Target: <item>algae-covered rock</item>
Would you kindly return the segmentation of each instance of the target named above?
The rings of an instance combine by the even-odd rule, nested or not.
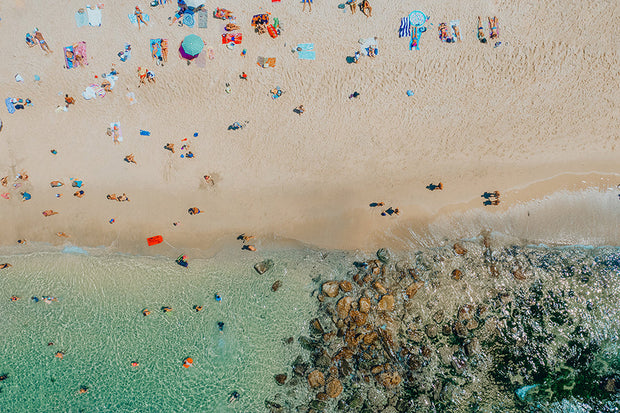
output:
[[[384,263],[388,263],[390,260],[390,253],[388,249],[386,248],[382,248],[378,250],[376,254],[378,259],[382,262]]]
[[[274,264],[272,260],[268,259],[255,264],[254,269],[261,275],[268,271],[272,268]]]

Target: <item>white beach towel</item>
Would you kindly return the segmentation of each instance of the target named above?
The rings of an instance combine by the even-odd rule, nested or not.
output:
[[[101,26],[102,20],[102,14],[101,10],[97,7],[91,9],[88,5],[86,11],[87,9],[88,21],[90,26],[98,27]]]
[[[455,32],[453,28],[453,26],[456,26],[459,30],[460,33],[460,20],[453,20],[449,22],[449,28],[453,42],[456,42],[458,39]]]
[[[378,43],[376,39],[373,37],[365,39],[360,39],[359,42],[361,44],[360,48],[360,52],[364,55],[368,56],[368,50],[366,50],[372,46],[373,48],[377,48]]]

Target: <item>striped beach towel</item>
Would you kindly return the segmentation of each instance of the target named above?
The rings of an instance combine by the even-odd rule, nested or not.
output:
[[[399,31],[399,36],[400,38],[404,37],[408,37],[411,36],[411,27],[410,23],[409,16],[405,16],[401,20]]]

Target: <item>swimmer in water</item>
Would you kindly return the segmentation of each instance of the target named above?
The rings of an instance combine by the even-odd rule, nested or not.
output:
[[[240,396],[240,395],[237,391],[233,391],[230,395],[230,396],[228,400],[229,403],[235,402]]]
[[[195,311],[198,312],[202,311],[203,307],[198,305],[196,306],[194,306]]]
[[[215,300],[219,302],[222,300],[221,296],[219,294],[215,294]]]
[[[64,352],[60,351],[58,351],[55,355],[55,357],[62,359],[63,359],[64,355]]]
[[[133,361],[132,363],[131,361],[131,366],[134,367],[138,367],[139,365],[139,363],[135,361]]]
[[[150,311],[148,309],[144,309],[142,313],[143,313],[144,316],[146,316],[150,315]]]
[[[221,322],[216,323],[218,324],[218,328],[221,334],[222,332],[223,334],[224,322],[219,321]]]
[[[31,300],[36,303],[39,301],[39,298],[35,296],[33,296],[32,295]]]

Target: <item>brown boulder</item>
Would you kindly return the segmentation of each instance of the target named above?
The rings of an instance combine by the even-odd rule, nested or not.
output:
[[[398,372],[394,371],[395,372],[388,372],[382,373],[378,375],[377,379],[381,384],[387,388],[392,388],[398,386],[402,380],[402,379]]]
[[[346,281],[341,281],[339,284],[340,289],[344,292],[348,292],[352,291],[352,287],[353,289],[351,282],[344,280]]]
[[[517,268],[517,269],[513,271],[513,274],[514,278],[521,281],[526,280],[526,277],[521,268]]]
[[[325,380],[324,375],[321,371],[317,370],[314,370],[308,374],[308,382],[311,388],[315,388],[323,386],[325,384]]]
[[[279,386],[280,385],[284,385],[286,381],[287,377],[287,374],[278,374],[274,376],[275,379]]]
[[[339,318],[343,319],[347,318],[351,309],[351,304],[353,300],[353,298],[349,296],[345,296],[339,300],[336,307]]]
[[[455,243],[453,247],[454,250],[456,254],[461,255],[465,255],[463,254],[467,253],[467,249],[463,247],[460,243]]]
[[[353,320],[357,325],[358,326],[363,326],[366,322],[368,317],[367,313],[365,313],[355,310],[350,311],[350,315]]]
[[[377,282],[374,283],[374,287],[377,292],[381,295],[383,295],[387,294],[387,290],[386,289],[382,284],[377,281]]]
[[[424,284],[423,282],[415,282],[411,284],[406,288],[406,293],[409,298],[413,298],[418,291]]]
[[[339,291],[339,283],[336,281],[328,281],[330,282],[325,282],[322,286],[322,290],[323,294],[329,297],[335,297],[338,295]]]
[[[394,297],[391,295],[386,295],[381,298],[381,299],[378,304],[378,310],[381,311],[393,311],[394,307],[395,301]]]
[[[460,280],[462,276],[462,272],[460,270],[456,269],[452,271],[452,278],[456,280]]]
[[[326,393],[322,392],[316,395],[316,399],[322,401],[326,401],[330,398],[329,397]]]
[[[362,297],[359,301],[359,311],[363,313],[369,313],[371,308],[371,304],[370,299],[366,297]]]
[[[363,340],[365,344],[371,344],[375,341],[376,341],[378,337],[378,333],[374,331],[370,332],[372,333],[366,334],[363,338]]]
[[[275,292],[279,289],[281,285],[281,282],[282,281],[278,280],[274,282],[271,288],[273,292]]]
[[[331,398],[335,398],[339,396],[342,392],[343,391],[343,387],[341,383],[338,379],[332,379],[327,383],[326,390],[327,395]]]

